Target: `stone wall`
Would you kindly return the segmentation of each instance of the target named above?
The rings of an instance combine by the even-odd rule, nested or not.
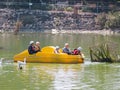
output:
[[[65,12],[49,11],[49,12],[38,10],[30,10],[22,9],[18,10],[4,9],[0,9],[0,14],[1,12],[0,19],[0,29],[6,31],[13,31],[15,27],[15,24],[17,21],[18,20],[22,22],[22,25],[20,30],[23,31],[41,31],[54,29],[63,30],[95,30],[98,29],[94,26],[96,26],[95,19],[95,18],[97,15],[93,13],[92,14],[90,13],[80,13],[76,15],[75,15],[71,12]]]

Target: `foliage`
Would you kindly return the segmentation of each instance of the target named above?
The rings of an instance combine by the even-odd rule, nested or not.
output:
[[[73,8],[72,7],[68,7],[67,6],[66,11],[73,11]]]
[[[90,53],[91,61],[94,62],[114,62],[118,61],[118,57],[117,57],[119,52],[116,50],[118,50],[116,46],[117,46],[117,44],[109,43],[104,43],[106,44],[97,45],[99,46],[90,47]]]
[[[107,20],[106,16],[107,17],[108,16],[104,13],[102,13],[98,15],[95,19],[96,24],[100,25],[102,29],[103,29]]]
[[[109,28],[113,29],[116,28],[120,28],[120,12],[110,12],[107,16],[107,20],[105,24],[105,28]]]
[[[91,12],[90,8],[86,6],[82,7],[82,12]]]
[[[102,30],[103,28],[110,29],[120,28],[120,11],[116,12],[109,12],[108,14],[102,13],[97,16],[95,20],[97,24],[101,26]]]

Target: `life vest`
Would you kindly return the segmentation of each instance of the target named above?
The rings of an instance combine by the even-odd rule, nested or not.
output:
[[[80,53],[80,51],[76,49],[74,49],[73,54],[75,55],[79,55]]]

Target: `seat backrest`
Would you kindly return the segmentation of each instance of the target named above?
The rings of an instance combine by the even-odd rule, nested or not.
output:
[[[54,53],[55,47],[53,46],[45,46],[47,47],[43,47],[41,50],[42,52],[49,53]]]

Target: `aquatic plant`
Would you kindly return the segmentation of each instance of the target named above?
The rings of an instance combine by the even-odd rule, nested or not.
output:
[[[92,47],[89,48],[91,61],[94,62],[118,62],[119,61],[117,55],[118,57],[118,52],[116,48],[115,50],[116,46],[115,43],[113,46],[112,44],[114,43],[105,43],[100,45]]]

